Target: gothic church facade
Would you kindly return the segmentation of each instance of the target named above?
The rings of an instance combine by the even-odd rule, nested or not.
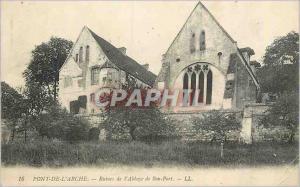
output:
[[[259,67],[259,63],[255,61],[250,61],[251,55],[254,55],[254,50],[248,47],[244,48],[238,48],[237,43],[224,29],[200,1],[190,15],[164,55],[162,61],[162,67],[157,79],[156,84],[159,89],[167,89],[171,90],[180,89],[191,89],[192,91],[189,96],[189,104],[184,107],[169,107],[172,112],[201,111],[207,111],[215,109],[219,109],[242,110],[245,104],[255,103],[260,92],[260,88],[259,83],[256,77],[256,68]],[[200,106],[191,106],[194,100],[195,94],[199,94],[197,97]],[[182,93],[179,97],[183,98],[185,93]],[[196,88],[201,91],[196,93]]]

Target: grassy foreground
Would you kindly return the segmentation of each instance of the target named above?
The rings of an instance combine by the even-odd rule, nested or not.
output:
[[[201,143],[198,142],[188,143],[177,141],[165,142],[158,144],[148,144],[140,142],[91,142],[72,144],[60,142],[52,142],[18,143],[10,143],[2,146],[1,154],[2,164],[6,166],[17,165],[34,166],[38,167],[43,166],[57,167],[70,166],[104,166],[109,164],[132,165],[140,165],[150,167],[160,165],[184,165],[188,166],[201,165],[214,166],[231,165],[247,165],[251,166],[260,165],[272,165],[289,164],[294,160],[293,164],[298,164],[298,144],[274,143],[265,142],[248,145],[233,143],[228,143],[224,145],[224,157],[220,158],[220,148],[219,144]]]

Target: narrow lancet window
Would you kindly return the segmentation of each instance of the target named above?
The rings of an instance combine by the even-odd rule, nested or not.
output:
[[[202,51],[206,49],[206,42],[205,35],[205,31],[202,31],[200,35],[200,51]]]

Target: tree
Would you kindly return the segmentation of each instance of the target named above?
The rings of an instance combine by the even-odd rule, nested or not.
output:
[[[129,135],[132,140],[140,140],[161,139],[176,135],[175,134],[175,129],[171,120],[164,114],[160,111],[155,102],[150,103],[150,106],[138,106],[134,104],[129,106],[125,106],[132,92],[133,91],[129,90],[127,96],[123,101],[117,102],[116,106],[112,107],[111,108],[109,104],[102,113],[104,127],[107,132],[111,135],[117,137],[123,137]],[[145,100],[147,89],[140,89],[142,101],[146,101]],[[112,94],[105,95],[100,99],[103,101],[110,101]]]
[[[38,84],[42,89],[46,91],[45,97],[51,97],[54,102],[57,98],[58,88],[59,74],[59,70],[63,64],[67,57],[73,44],[72,42],[64,39],[55,37],[51,37],[50,41],[41,44],[35,47],[35,48],[32,52],[32,58],[30,63],[26,69],[23,74],[25,78],[26,85]]]
[[[24,109],[24,103],[23,105],[24,100],[23,96],[19,93],[13,88],[8,85],[7,83],[3,82],[1,82],[1,117],[2,119],[6,119],[10,121],[8,128],[10,129],[12,133],[11,138],[12,136],[12,140],[14,140],[14,136],[17,128],[17,124],[18,120],[23,116],[21,115],[25,112]]]
[[[213,111],[203,114],[203,117],[197,117],[192,120],[193,128],[198,132],[205,130],[203,131],[208,131],[212,133],[213,135],[213,139],[221,143],[221,158],[223,155],[223,143],[225,143],[227,139],[227,134],[231,131],[239,131],[241,127],[241,123],[240,122],[233,113],[225,113],[220,111],[214,110]]]
[[[126,134],[130,135],[132,140],[138,140],[145,139],[143,140],[152,139],[154,138],[152,137],[161,138],[164,136],[170,136],[174,130],[172,124],[168,123],[168,121],[165,117],[160,111],[159,109],[155,108],[149,108],[145,109],[137,108],[130,108],[123,106],[125,107],[119,107],[110,110],[104,113],[104,119],[103,123],[105,128],[108,133],[118,137],[126,136]]]
[[[8,119],[13,120],[21,117],[22,112],[23,112],[20,107],[23,100],[23,98],[21,94],[17,92],[14,88],[10,87],[7,83],[3,82],[1,82],[1,115],[2,119]]]
[[[12,141],[16,132],[24,132],[24,137],[25,143],[27,140],[27,131],[30,129],[34,129],[34,126],[29,122],[34,120],[40,113],[45,107],[50,106],[51,102],[44,99],[39,99],[44,97],[44,93],[42,89],[36,84],[32,84],[25,88],[20,88],[20,93],[14,89],[4,82],[1,82],[2,94],[1,100],[2,118],[10,120],[12,122],[10,128],[12,132]]]
[[[299,67],[299,34],[295,32],[290,32],[285,36],[275,39],[273,43],[266,48],[266,52],[263,58],[263,67],[258,70],[257,74],[259,79],[262,86],[262,92],[270,92],[279,94],[279,95],[286,91],[292,92],[293,91],[298,90],[299,70],[298,65]]]
[[[33,121],[35,121],[41,113],[43,111],[48,107],[56,103],[50,98],[44,96],[47,94],[45,90],[41,87],[40,87],[38,83],[30,83],[32,84],[28,84],[26,87],[22,87],[21,86],[20,91],[23,97],[23,99],[20,105],[21,110],[22,108],[21,126],[20,126],[18,131],[20,132],[24,132],[24,137],[25,143],[27,140],[27,134],[28,130],[34,130],[35,128]]]
[[[260,126],[261,125],[267,128],[273,128],[280,127],[278,126],[284,127],[289,131],[289,135],[288,142],[291,143],[295,140],[294,139],[295,135],[298,130],[299,116],[299,96],[298,92],[289,93],[285,92],[277,101],[277,102],[270,107],[267,111],[267,115],[264,116],[260,122]]]
[[[38,132],[40,136],[49,138],[50,139],[56,138],[62,140],[71,142],[87,140],[88,138],[88,133],[90,128],[90,124],[85,120],[75,116],[69,113],[64,109],[62,109],[57,103],[45,109],[43,113],[39,114],[39,115],[33,122],[35,128]]]
[[[288,63],[295,64],[299,64],[299,34],[293,31],[282,37],[279,37],[273,41],[273,43],[266,48],[266,53],[265,53],[263,61],[264,65],[269,66],[275,66],[282,65]]]

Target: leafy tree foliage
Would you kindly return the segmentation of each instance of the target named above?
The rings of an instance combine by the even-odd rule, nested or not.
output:
[[[241,125],[240,121],[236,118],[235,114],[222,112],[220,111],[214,110],[210,112],[203,114],[203,117],[198,117],[193,119],[193,128],[198,132],[203,130],[208,131],[213,133],[213,137],[218,141],[221,142],[225,142],[227,139],[227,133],[231,131],[239,131],[241,127]]]
[[[47,42],[45,42],[35,47],[35,48],[32,52],[32,58],[30,63],[27,68],[23,74],[25,78],[27,87],[29,87],[34,84],[38,84],[45,93],[44,97],[51,97],[55,101],[57,97],[58,89],[59,74],[59,70],[63,64],[66,59],[73,44],[72,42],[61,38],[53,37]],[[31,91],[31,89],[28,90]]]
[[[106,114],[103,122],[108,133],[116,137],[123,137],[129,134],[132,140],[138,140],[156,137],[160,138],[163,136],[168,136],[172,135],[174,129],[172,125],[168,121],[165,117],[160,111],[159,109],[155,108],[139,109],[141,108],[130,108],[125,106],[123,107],[117,107],[104,113]]]
[[[96,127],[94,127],[90,129],[88,135],[88,139],[91,141],[98,141],[99,139],[100,129]]]
[[[22,89],[22,94],[24,97],[23,106],[25,110],[25,115],[29,118],[34,118],[36,117],[43,111],[48,107],[53,106],[51,105],[56,104],[56,101],[54,101],[49,97],[47,97],[47,91],[41,87],[40,86],[38,83],[34,83],[33,81],[33,83],[26,85],[26,87]]]
[[[61,109],[61,107],[57,105],[54,105],[48,108],[36,118],[33,122],[36,129],[42,137],[53,138],[55,138],[71,142],[87,140],[88,138],[88,134],[90,127],[89,123],[88,122],[84,120],[74,116],[66,111],[65,109]]]
[[[212,133],[213,135],[213,140],[220,142],[221,144],[220,153],[222,159],[223,157],[223,146],[224,142],[226,142],[227,138],[227,134],[232,131],[240,131],[241,127],[241,122],[237,119],[235,114],[230,113],[226,113],[216,110],[214,110],[210,112],[205,114],[202,118],[198,117],[193,119],[193,128],[198,132],[205,130],[203,131],[208,131]]]
[[[112,107],[108,105],[102,113],[103,117],[103,123],[106,130],[111,137],[119,138],[126,137],[126,134],[130,136],[132,140],[143,140],[147,141],[155,139],[163,139],[167,137],[175,136],[175,129],[173,123],[171,119],[167,118],[167,116],[160,111],[155,102],[150,103],[150,106],[137,106],[135,103],[130,106],[125,106],[132,92],[133,91],[129,90],[126,98],[122,101],[116,103],[116,106]],[[147,89],[140,89],[142,101],[146,101],[145,100]],[[105,95],[101,98],[102,102],[105,101],[110,101],[112,93]]]
[[[285,36],[277,38],[273,43],[266,48],[266,52],[264,56],[263,61],[264,66],[257,72],[262,88],[262,92],[271,92],[281,94],[286,91],[290,92],[298,90],[299,70],[298,65],[299,67],[299,33],[294,32],[290,32]]]
[[[286,63],[297,64],[299,63],[299,34],[293,31],[289,33],[286,36],[280,37],[274,40],[273,43],[266,48],[266,52],[264,56],[264,65],[270,66],[274,66],[281,65]]]
[[[299,96],[298,92],[294,92],[290,93],[285,92],[277,101],[267,112],[267,115],[261,120],[260,124],[268,128],[275,128],[280,126],[288,129],[290,135],[288,139],[288,142],[293,142],[294,140],[295,135],[298,130],[299,118]]]
[[[22,106],[23,98],[21,94],[17,92],[14,88],[10,87],[7,83],[3,82],[1,82],[1,115],[2,119],[16,119],[21,117],[23,110],[22,111]]]
[[[3,82],[1,82],[1,118],[4,119],[8,120],[7,127],[11,130],[12,134],[11,135],[11,139],[13,142],[15,135],[15,134],[18,130],[19,132],[24,130],[24,124],[19,122],[22,122],[22,119],[23,115],[26,111],[25,98],[13,88],[8,85],[7,83]]]

